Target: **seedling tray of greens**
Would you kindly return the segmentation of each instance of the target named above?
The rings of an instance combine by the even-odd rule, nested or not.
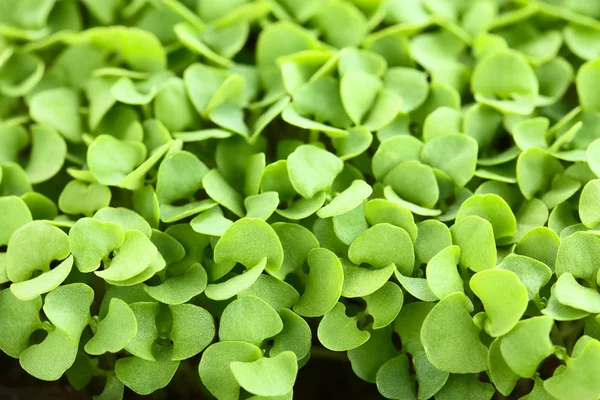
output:
[[[61,380],[99,400],[165,393],[184,382],[212,399],[286,400],[296,398],[298,371],[318,363],[311,354],[342,359],[355,373],[346,379],[368,381],[382,398],[404,400],[525,399],[600,400],[600,1],[587,0],[0,0],[0,349],[40,382]]]

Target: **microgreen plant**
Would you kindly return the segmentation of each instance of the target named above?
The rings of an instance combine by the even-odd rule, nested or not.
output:
[[[64,377],[99,400],[119,400],[132,391],[145,396],[183,382],[218,400],[293,399],[299,368],[311,369],[317,356],[349,363],[357,378],[372,384],[384,398],[403,400],[489,399],[499,395],[525,399],[592,400],[600,398],[600,51],[600,6],[593,0],[60,0],[0,0],[0,348],[33,377],[50,382]]]

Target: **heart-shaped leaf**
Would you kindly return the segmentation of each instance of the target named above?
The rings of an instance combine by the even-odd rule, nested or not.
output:
[[[359,330],[357,326],[358,317],[348,317],[346,314],[346,307],[341,303],[337,303],[329,312],[325,314],[318,327],[317,334],[320,342],[328,349],[334,351],[344,351],[353,349],[358,347],[365,343],[370,337],[370,332]]]
[[[124,348],[128,341],[136,335],[137,329],[137,325],[135,315],[128,305],[124,301],[114,297],[110,302],[108,313],[96,326],[95,336],[85,344],[85,351],[89,354],[96,355],[100,355],[106,352],[116,353]]]
[[[249,392],[261,396],[278,396],[286,394],[292,390],[296,378],[297,370],[297,362],[295,354],[290,350],[269,358],[263,357],[251,362],[233,361],[230,366],[233,375],[240,386]]]
[[[528,294],[527,289],[520,281],[518,275],[511,271],[499,269],[494,269],[477,272],[471,279],[469,284],[472,290],[481,300],[484,306],[487,317],[485,324],[485,329],[487,333],[494,337],[501,336],[509,332],[518,322],[527,308],[528,300]]]
[[[282,266],[284,255],[282,246],[278,237],[273,228],[261,219],[253,218],[244,218],[237,221],[227,229],[215,247],[215,261],[218,263],[233,262],[234,263],[238,262],[249,268],[259,264],[265,256],[267,259],[266,269],[274,271],[278,270]],[[247,240],[252,237],[251,241]]]
[[[304,290],[298,302],[294,305],[293,310],[300,315],[305,317],[314,316],[321,316],[329,312],[336,304],[341,294],[343,283],[343,271],[341,263],[338,257],[332,251],[322,248],[314,248],[308,252],[307,260],[309,267],[309,271]]]
[[[60,229],[44,222],[38,221],[33,221],[24,225],[13,233],[8,243],[7,256],[7,264],[6,269],[8,277],[12,282],[20,282],[28,280],[35,271],[50,272],[50,263],[54,260],[64,260],[70,253],[69,237]],[[37,251],[30,251],[35,248]]]
[[[260,344],[263,340],[274,336],[280,332],[283,328],[282,320],[274,309],[264,301],[254,296],[244,296],[228,304],[221,317],[219,329],[219,337],[221,341],[244,341],[255,344]],[[252,315],[253,319],[246,319],[247,315]]]
[[[431,311],[424,320],[421,332],[421,339],[428,359],[435,367],[443,371],[455,373],[476,373],[487,369],[487,362],[488,350],[481,342],[479,338],[479,330],[473,322],[469,313],[473,311],[473,306],[463,293],[454,293],[441,300]]]

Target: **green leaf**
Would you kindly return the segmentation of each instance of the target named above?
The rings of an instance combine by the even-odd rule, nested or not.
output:
[[[177,370],[179,366],[179,362],[166,360],[156,361],[150,361],[135,357],[128,357],[117,360],[115,367],[115,373],[118,379],[126,386],[136,393],[142,395],[147,395],[168,385]]]
[[[530,148],[519,155],[517,162],[517,181],[520,189],[526,199],[530,199],[540,192],[545,192],[550,185],[554,176],[563,172],[563,168],[560,162],[555,158],[544,150],[535,148]]]
[[[41,343],[32,345],[22,352],[19,357],[21,367],[29,374],[39,379],[47,381],[54,381],[59,379],[74,363],[77,353],[77,344],[70,341],[66,332],[57,329],[48,333],[46,337]]]
[[[373,135],[366,127],[356,127],[348,130],[348,135],[344,137],[334,138],[332,139],[332,143],[336,151],[337,156],[342,160],[345,161],[349,159],[357,157],[367,151],[373,141]]]
[[[529,300],[533,300],[538,296],[540,291],[550,280],[552,276],[552,271],[547,265],[534,259],[528,257],[515,254],[510,254],[504,258],[497,268],[511,271],[515,273],[526,288],[528,293]]]
[[[377,375],[378,370],[388,361],[399,354],[392,343],[392,331],[390,327],[382,329],[371,331],[371,336],[367,342],[356,348],[348,351],[348,358],[352,364],[352,368],[355,374],[364,380],[372,383],[376,383]]]
[[[10,288],[14,295],[21,300],[31,300],[58,287],[68,276],[71,271],[73,263],[73,257],[69,256],[53,269],[29,280],[18,282],[11,284]]]
[[[202,293],[207,286],[207,274],[201,264],[193,264],[181,275],[169,277],[160,284],[156,286],[150,286],[144,285],[144,289],[151,297],[164,304],[175,305],[186,303],[198,294]]]
[[[14,358],[18,358],[21,353],[29,347],[29,339],[32,333],[41,326],[39,312],[42,306],[41,296],[28,301],[22,301],[15,297],[11,290],[7,289],[0,291],[0,349],[8,355]]]
[[[480,61],[474,69],[471,81],[471,88],[478,102],[494,108],[503,113],[513,113],[521,115],[529,115],[534,109],[538,94],[538,82],[533,69],[522,55],[514,51],[508,50],[494,52]]]
[[[337,215],[332,218],[334,233],[344,244],[349,245],[368,229],[368,225],[366,220],[364,211],[365,207],[363,203],[351,210],[343,214]]]
[[[458,223],[468,216],[478,216],[489,221],[493,228],[495,238],[498,239],[513,235],[516,231],[516,221],[515,217],[507,203],[500,197],[494,194],[487,194],[483,195],[476,195],[471,197],[462,204],[456,217],[456,222]]]
[[[254,296],[244,296],[228,304],[221,317],[219,329],[219,337],[221,341],[244,341],[255,344],[260,344],[263,340],[274,336],[280,332],[283,328],[282,320],[274,309],[264,301]],[[251,319],[246,318],[251,315]]]
[[[325,122],[337,127],[344,127],[349,125],[350,121],[341,98],[340,97],[340,91],[349,89],[342,89],[337,79],[327,76],[323,76],[316,79],[312,79],[307,83],[300,86],[293,94],[294,101],[293,108],[305,117],[312,117],[318,121]],[[361,112],[365,113],[366,109]]]
[[[394,399],[402,399],[413,400],[417,399],[416,391],[414,387],[415,378],[409,373],[409,362],[406,355],[402,354],[388,361],[377,371],[376,380],[378,390],[385,398]]]
[[[443,371],[455,373],[474,373],[483,371],[487,369],[487,362],[488,350],[479,340],[479,330],[469,314],[474,309],[467,297],[462,293],[454,293],[441,300],[431,311],[424,320],[421,332],[421,339],[428,359],[435,367]]]
[[[352,69],[343,75],[340,84],[340,90],[341,100],[346,111],[354,123],[359,125],[372,106],[374,102],[382,83],[376,76],[362,71],[358,69]]]
[[[421,343],[421,333],[423,321],[424,321],[428,314],[435,305],[434,303],[420,302],[414,302],[403,305],[398,317],[396,319],[393,324],[394,331],[398,333],[403,345],[409,353],[414,354],[423,351],[423,347]]]
[[[558,301],[565,306],[592,313],[598,313],[600,308],[600,294],[594,289],[580,285],[571,274],[567,272],[560,275],[555,287],[555,294]]]
[[[520,377],[519,375],[515,373],[507,363],[501,351],[502,338],[496,338],[491,344],[489,348],[488,359],[488,372],[491,381],[499,392],[505,396],[508,396],[514,389]]]
[[[452,238],[451,233],[447,225],[435,220],[426,220],[419,222],[417,225],[418,231],[414,244],[416,260],[418,264],[423,264],[427,263],[437,254],[444,249],[452,245]]]
[[[542,310],[542,313],[549,316],[558,321],[568,321],[575,320],[587,317],[590,313],[570,307],[564,305],[559,302],[556,296],[556,287],[554,284],[551,289],[551,294],[547,302],[546,308]]]
[[[44,303],[43,310],[47,317],[57,330],[63,331],[67,336],[68,340],[76,345],[79,341],[82,332],[88,323],[90,316],[90,307],[93,301],[94,293],[90,287],[82,283],[74,283],[66,285],[60,286],[46,295]]]
[[[199,353],[213,341],[215,334],[215,327],[213,318],[211,314],[203,308],[190,304],[182,304],[178,305],[170,305],[173,322],[169,336],[173,343],[173,351],[171,355],[171,360],[183,360],[192,357]]]
[[[402,275],[397,269],[394,272],[396,277],[404,289],[409,293],[416,298],[420,300],[429,302],[433,302],[438,300],[437,296],[432,292],[428,283],[425,278],[410,277]]]
[[[580,354],[576,357],[569,359],[566,369],[561,373],[547,379],[544,383],[544,388],[549,394],[558,398],[565,398],[571,396],[576,396],[579,398],[596,398],[600,393],[600,389],[597,378],[600,372],[598,369],[600,358],[600,343],[596,340],[591,340],[585,345]]]
[[[372,194],[372,187],[365,182],[360,180],[356,180],[352,182],[351,186],[339,194],[327,205],[319,210],[316,214],[321,218],[327,218],[346,213],[359,206],[366,199]]]
[[[418,399],[421,400],[428,399],[438,392],[444,385],[449,377],[449,373],[435,368],[429,361],[424,351],[418,351],[413,357],[413,364],[415,369],[417,382],[419,386],[418,391]]]
[[[357,266],[341,258],[343,270],[343,277],[344,277],[341,295],[347,298],[353,298],[366,296],[372,294],[384,285],[393,273],[396,267],[393,263],[383,268],[377,269],[371,269]]]
[[[267,220],[275,211],[279,203],[279,196],[277,192],[267,192],[246,197],[244,204],[247,211],[247,217],[252,218],[257,218]]]
[[[343,283],[343,271],[341,263],[338,257],[332,252],[324,248],[314,248],[308,252],[307,260],[309,267],[309,271],[304,290],[300,298],[293,307],[293,310],[300,315],[306,317],[315,317],[324,315],[334,308],[341,294]]]
[[[32,142],[29,159],[25,167],[25,171],[30,182],[34,184],[43,182],[48,180],[57,174],[63,166],[67,150],[67,146],[63,138],[53,129],[43,125],[34,125],[31,129],[31,140]]]
[[[311,249],[319,246],[319,242],[313,233],[300,225],[296,224],[281,222],[272,224],[272,228],[276,233],[282,245],[284,255],[282,266],[278,271],[274,271],[273,275],[283,280],[288,273],[298,270],[305,262]]]
[[[576,80],[576,86],[582,108],[587,111],[600,111],[600,105],[592,94],[598,74],[600,73],[600,65],[597,59],[587,62],[580,67],[577,73]]]
[[[430,208],[434,207],[438,200],[439,196],[439,189],[437,181],[433,171],[430,167],[414,160],[410,160],[403,162],[392,168],[384,178],[383,183],[390,186],[398,196],[405,200],[423,207]]]
[[[367,304],[365,312],[372,317],[374,321],[372,327],[374,329],[380,329],[390,325],[397,316],[404,302],[404,296],[402,291],[399,286],[391,282],[386,282],[383,286],[372,293],[364,297],[364,299]]]
[[[519,322],[512,331],[502,338],[500,345],[501,353],[508,366],[515,372],[523,377],[533,377],[536,371],[538,366],[543,360],[554,352],[554,347],[550,339],[549,335],[554,322],[551,317],[543,316],[526,319]]]
[[[518,322],[527,308],[528,300],[528,295],[526,287],[520,281],[518,275],[511,271],[498,269],[477,272],[471,279],[469,284],[474,294],[481,299],[486,313],[485,328],[486,332],[494,337],[501,336],[509,332]]]
[[[514,253],[526,256],[545,263],[553,272],[560,243],[560,239],[556,233],[547,227],[538,227],[531,230],[521,238],[514,248]]]
[[[125,349],[134,356],[145,359],[149,361],[156,361],[155,357],[152,352],[154,341],[159,337],[159,333],[157,329],[156,321],[159,307],[158,303],[144,300],[134,299],[135,302],[128,303],[135,316],[137,328],[136,335],[126,344]]]
[[[118,252],[110,262],[105,265],[106,269],[93,272],[98,276],[104,279],[115,281],[124,281],[132,278],[146,269],[149,265],[156,257],[158,253],[157,249],[146,235],[139,231],[135,230],[127,230],[125,234],[124,240]]]
[[[585,232],[577,232],[561,240],[556,260],[556,275],[559,276],[565,273],[570,273],[576,278],[581,278],[589,282],[595,281],[598,269],[596,261],[600,255],[600,238],[591,233]]]
[[[134,313],[124,301],[114,297],[110,302],[108,313],[97,325],[94,337],[85,344],[85,351],[89,354],[96,355],[100,355],[106,352],[116,353],[124,348],[129,340],[136,336],[137,325]]]
[[[318,327],[317,334],[319,340],[325,348],[334,351],[344,351],[354,349],[362,345],[369,340],[370,336],[369,332],[358,329],[357,325],[358,321],[358,316],[350,317],[346,315],[346,307],[341,303],[337,303],[330,311],[325,314]]]
[[[426,33],[415,36],[411,42],[411,48],[414,59],[426,69],[430,71],[435,70],[447,63],[453,61],[460,56],[464,49],[464,43],[457,37],[448,31],[443,30],[433,33]]]
[[[584,187],[579,198],[579,215],[582,222],[587,227],[592,228],[600,223],[600,216],[597,211],[598,205],[598,197],[600,190],[600,180],[597,179],[589,181]]]
[[[291,351],[287,351],[270,358],[263,357],[255,361],[249,362],[233,361],[230,365],[231,370],[235,378],[242,388],[251,393],[262,396],[278,396],[286,394],[292,390],[296,377],[298,367],[295,354]]]
[[[458,133],[462,131],[462,126],[461,128],[463,117],[460,111],[447,107],[440,107],[425,118],[423,129],[423,140],[426,142],[438,137]],[[428,151],[435,156],[440,150],[433,147]]]
[[[436,400],[450,400],[467,398],[477,400],[490,400],[494,394],[494,389],[492,385],[488,383],[480,382],[475,375],[460,375],[450,375],[445,385],[435,396]]]
[[[496,265],[497,252],[494,237],[493,227],[488,221],[475,215],[464,217],[460,222],[455,223],[450,229],[453,241],[461,250],[459,264],[463,267],[468,268],[476,272],[492,268]]]
[[[28,280],[36,270],[45,273],[50,272],[50,263],[54,260],[64,260],[70,253],[69,238],[63,231],[56,227],[41,221],[32,221],[22,226],[13,233],[8,242],[6,271],[9,279],[13,282],[20,282]],[[30,251],[35,248],[37,251]]]
[[[120,140],[107,135],[99,135],[88,148],[87,155],[87,160],[91,173],[98,182],[105,185],[119,186],[127,176],[131,172],[145,160],[146,156],[146,148],[141,143],[127,140]]]
[[[463,186],[471,180],[475,171],[476,166],[478,149],[477,142],[468,136],[463,134],[447,134],[447,135],[436,137],[426,142],[422,150],[421,157],[423,161],[433,167],[438,168],[450,176],[453,181],[459,186]]]
[[[368,29],[366,17],[352,4],[343,2],[334,2],[321,8],[314,18],[314,22],[323,32],[325,41],[333,46],[340,48],[358,45],[366,34]]]
[[[464,292],[463,282],[457,268],[460,256],[460,248],[457,246],[451,246],[442,250],[429,261],[426,268],[426,272],[427,282],[432,291],[436,296],[440,300],[450,294],[457,292]]]
[[[202,179],[209,170],[196,156],[191,153],[183,151],[178,151],[167,155],[160,165],[158,172],[156,186],[156,192],[158,199],[161,204],[170,204],[178,200],[188,198],[194,195],[202,186]]]
[[[208,195],[219,204],[228,209],[241,218],[244,214],[244,209],[242,197],[233,189],[216,169],[214,169],[205,174],[202,180],[202,184]]]
[[[372,159],[372,168],[374,176],[380,181],[396,166],[405,161],[414,160],[419,160],[421,152],[424,144],[418,139],[412,136],[406,135],[402,135],[384,141],[380,144]]]
[[[247,268],[251,268],[259,264],[265,256],[267,259],[266,269],[269,271],[276,271],[282,266],[284,255],[282,245],[277,235],[271,226],[262,220],[255,218],[244,218],[237,221],[227,229],[215,247],[214,254],[214,258],[216,263],[237,262],[243,264]]]
[[[112,195],[108,187],[98,183],[87,183],[76,180],[68,182],[64,188],[58,200],[58,204],[61,211],[65,213],[74,215],[83,214],[89,217],[101,208],[108,207],[110,203]]]
[[[101,400],[122,399],[124,391],[124,386],[122,382],[113,374],[107,376],[107,380],[102,393],[98,395],[93,397],[94,400]]]
[[[32,221],[32,215],[26,203],[20,198],[16,196],[8,196],[0,198],[0,219],[1,223],[0,232],[0,245],[7,245],[13,233],[27,223]]]
[[[191,125],[194,117],[192,109],[192,105],[185,91],[185,85],[182,79],[173,77],[164,82],[157,92],[154,101],[154,114],[158,120],[160,120],[170,132],[179,132]]]
[[[423,103],[427,97],[428,91],[427,78],[426,74],[416,69],[400,67],[388,68],[384,78],[384,87],[402,99],[401,111],[407,113],[413,110]]]
[[[281,309],[279,313],[284,325],[283,330],[273,337],[273,345],[269,354],[272,356],[278,355],[284,352],[291,351],[295,354],[297,359],[300,360],[308,355],[311,349],[312,333],[308,324],[304,319],[288,309]]]
[[[356,264],[366,263],[375,268],[383,268],[387,266],[393,262],[399,270],[406,275],[410,275],[414,265],[414,253],[411,239],[407,232],[403,229],[387,223],[382,223],[371,227],[354,240],[350,246],[348,254],[351,261]]]
[[[216,300],[225,300],[230,298],[247,289],[253,285],[262,273],[266,265],[267,259],[265,256],[256,266],[250,268],[242,274],[234,276],[223,282],[219,283],[211,283],[206,288],[205,294],[209,299]]]
[[[75,223],[71,228],[69,232],[69,241],[77,268],[82,272],[90,272],[99,268],[103,259],[104,259],[114,250],[121,247],[125,239],[125,235],[123,230],[120,225],[112,222],[101,222],[95,219],[89,218],[82,218]]]
[[[287,308],[292,308],[300,296],[296,289],[284,281],[269,275],[261,274],[250,287],[238,293],[238,297],[246,296],[248,295],[258,297],[264,300],[276,310],[282,311],[280,310]],[[298,358],[304,358],[299,356]]]
[[[310,198],[321,191],[327,191],[331,186],[335,178],[342,170],[343,162],[335,156],[326,151],[310,145],[302,145],[295,150],[288,158],[288,170],[289,178],[295,190],[305,198]]]
[[[75,143],[81,142],[81,136],[82,130],[81,121],[81,117],[79,113],[79,96],[75,90],[67,87],[59,87],[42,91],[34,95],[30,100],[31,114],[33,119],[38,122],[43,124],[47,124],[58,131],[68,140]]]
[[[223,236],[227,230],[234,222],[224,217],[221,207],[215,206],[217,207],[212,207],[207,210],[201,212],[198,216],[194,217],[190,223],[191,227],[197,232],[201,234],[213,236]]]
[[[209,346],[203,354],[198,369],[200,378],[209,391],[216,397],[226,399],[235,399],[239,397],[240,387],[230,367],[231,363],[236,361],[243,362],[252,362],[258,360],[261,356],[261,352],[259,348],[251,344],[244,342],[219,342]]]
[[[416,248],[418,235],[417,237],[418,228],[414,221],[414,217],[410,211],[404,207],[394,202],[383,199],[374,199],[367,202],[365,208],[365,216],[370,225],[374,226],[381,223],[388,223],[404,229],[415,243]]]

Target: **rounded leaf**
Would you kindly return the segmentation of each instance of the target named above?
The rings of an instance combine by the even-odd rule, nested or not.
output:
[[[506,270],[495,269],[477,272],[471,279],[469,284],[473,293],[480,298],[484,306],[487,317],[485,324],[485,329],[487,333],[494,337],[501,336],[509,332],[517,323],[525,312],[529,300],[527,290],[514,272]]]
[[[283,262],[284,254],[281,242],[272,227],[261,219],[253,218],[242,218],[229,227],[218,241],[214,251],[214,258],[216,263],[240,263],[249,268],[259,264],[265,256],[267,259],[266,269],[270,271],[277,271],[281,266]]]
[[[269,358],[263,357],[255,361],[249,362],[233,361],[230,366],[232,372],[239,385],[247,391],[254,394],[262,396],[278,396],[286,394],[292,390],[296,377],[298,367],[296,356],[290,350]]]
[[[465,201],[460,208],[456,217],[456,223],[458,223],[466,217],[475,215],[487,220],[492,226],[495,238],[498,239],[511,236],[516,233],[516,219],[512,211],[504,199],[497,195],[493,194],[487,194],[483,195],[474,195]]]
[[[468,136],[463,134],[451,134],[437,137],[426,142],[422,150],[421,159],[427,164],[444,172],[459,186],[463,186],[470,181],[475,172],[477,160],[478,146],[476,141]]]
[[[85,344],[85,351],[89,354],[96,355],[100,355],[106,352],[116,353],[124,348],[128,341],[136,335],[137,325],[135,315],[128,305],[122,300],[114,297],[110,302],[108,313],[97,325],[94,337]]]
[[[479,330],[473,321],[469,313],[473,311],[473,306],[463,293],[453,293],[442,300],[431,310],[423,322],[421,333],[421,339],[428,359],[435,367],[443,371],[460,374],[481,372],[487,369],[487,360],[488,350],[481,342],[479,338]]]
[[[294,188],[299,194],[305,198],[311,198],[320,191],[327,191],[331,186],[336,176],[342,171],[343,163],[340,159],[327,151],[311,145],[301,145],[297,149],[287,157],[289,178]]]
[[[283,324],[281,319],[275,310],[267,303],[259,298],[252,296],[244,296],[228,304],[221,317],[219,329],[219,337],[221,341],[244,341],[255,344],[260,344],[263,340],[274,336],[280,332],[283,328]]]
[[[341,293],[343,285],[343,271],[341,263],[338,257],[332,252],[324,248],[313,248],[308,254],[307,260],[309,267],[309,271],[304,290],[300,298],[293,307],[293,310],[300,315],[306,317],[316,317],[321,316],[327,313],[336,305]]]
[[[358,321],[358,317],[348,317],[346,314],[346,307],[341,303],[336,303],[336,305],[325,315],[319,324],[317,334],[319,340],[325,348],[334,351],[344,351],[353,349],[358,347],[365,343],[371,337],[369,332],[358,329],[357,325]]]
[[[35,271],[50,272],[50,263],[55,260],[64,260],[70,253],[69,237],[60,229],[47,223],[40,221],[33,221],[24,225],[13,233],[9,240],[7,252],[7,262],[6,271],[9,279],[13,282],[19,282],[28,280]]]
[[[209,346],[203,354],[198,369],[200,378],[205,386],[215,397],[225,399],[236,399],[239,397],[240,387],[230,367],[231,363],[236,361],[243,362],[250,362],[258,360],[261,356],[261,350],[257,347],[251,344],[244,342],[219,342]]]
[[[407,232],[403,229],[387,223],[382,223],[371,227],[354,240],[350,246],[348,253],[349,259],[354,263],[358,265],[364,263],[368,264],[375,268],[382,268],[386,267],[390,264],[394,263],[400,272],[406,275],[410,275],[413,269],[414,263],[414,253],[411,239]]]

